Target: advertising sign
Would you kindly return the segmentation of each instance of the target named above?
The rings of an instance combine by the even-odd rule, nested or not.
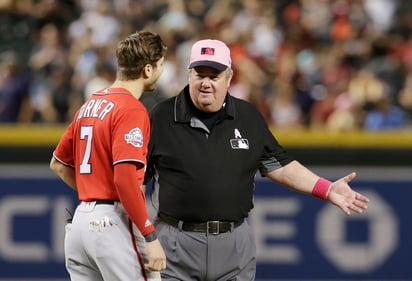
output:
[[[273,187],[273,183],[266,181],[259,181],[256,187],[255,207],[251,219],[254,226],[257,243],[258,260],[257,279],[262,280],[379,280],[412,280],[412,272],[410,268],[412,257],[412,244],[408,242],[412,234],[410,219],[412,207],[409,199],[412,195],[412,182],[388,181],[356,181],[357,190],[370,198],[369,209],[361,215],[355,214],[347,216],[337,208],[331,204],[292,192],[282,187]]]
[[[368,210],[362,214],[345,215],[336,207],[328,203],[312,197],[294,192],[264,179],[256,179],[255,206],[249,218],[255,230],[258,263],[257,268],[257,280],[341,280],[350,280],[399,281],[412,280],[412,271],[410,267],[412,258],[412,244],[409,240],[412,235],[411,214],[412,180],[356,180],[356,189],[368,196],[371,201]],[[64,225],[78,203],[76,193],[55,177],[32,177],[24,178],[0,176],[0,281],[69,280],[64,264]]]

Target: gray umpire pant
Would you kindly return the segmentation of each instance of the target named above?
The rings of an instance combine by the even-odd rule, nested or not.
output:
[[[185,231],[170,225],[157,218],[155,220],[157,235],[165,251],[167,258],[167,265],[165,270],[161,272],[162,280],[176,280],[189,281],[193,280],[202,281],[248,281],[255,280],[256,264],[256,247],[252,228],[246,220],[239,226],[228,232],[215,235],[195,232]]]

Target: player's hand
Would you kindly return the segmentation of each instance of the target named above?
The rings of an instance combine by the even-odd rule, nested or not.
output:
[[[340,208],[346,215],[350,215],[350,210],[351,210],[357,213],[361,213],[368,208],[369,199],[365,196],[351,189],[349,182],[353,180],[356,176],[355,172],[350,174],[337,180],[331,184],[330,190],[328,196],[328,200],[332,203]]]
[[[157,238],[156,240],[149,242],[146,243],[147,257],[147,261],[144,266],[146,270],[153,271],[160,271],[166,268],[166,256],[162,247],[159,240]]]

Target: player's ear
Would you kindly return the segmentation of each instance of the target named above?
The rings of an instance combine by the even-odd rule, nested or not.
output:
[[[151,77],[152,73],[153,73],[153,69],[152,65],[148,64],[146,64],[143,69],[142,71],[143,75],[144,78],[148,78]]]

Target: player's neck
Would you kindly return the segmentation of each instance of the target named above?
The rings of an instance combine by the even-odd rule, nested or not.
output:
[[[114,88],[123,88],[129,91],[136,99],[140,99],[141,96],[143,92],[143,85],[141,81],[139,80],[129,80],[127,81],[115,80],[115,82],[109,87]]]

